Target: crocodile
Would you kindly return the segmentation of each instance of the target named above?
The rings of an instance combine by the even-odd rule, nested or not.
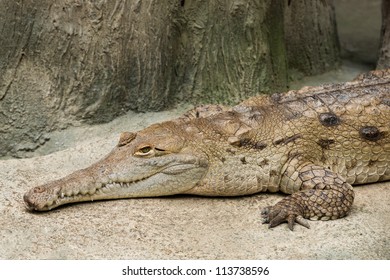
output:
[[[87,201],[128,198],[165,196],[179,194],[207,196],[240,196],[266,192],[280,192],[288,194],[273,206],[266,207],[259,214],[270,228],[285,222],[292,231],[296,223],[309,228],[309,220],[328,220],[344,217],[350,212],[354,199],[353,185],[390,180],[390,70],[375,70],[361,75],[350,82],[303,88],[282,93],[253,97],[235,106],[209,105],[200,106],[173,120],[155,124],[137,132],[125,132],[120,135],[119,142],[106,157],[86,168],[77,171],[63,178],[34,187],[24,195],[25,206],[31,211],[47,211],[64,204]]]

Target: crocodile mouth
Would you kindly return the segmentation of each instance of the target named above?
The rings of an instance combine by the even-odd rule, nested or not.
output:
[[[77,188],[66,186],[62,187],[57,185],[45,188],[45,186],[37,187],[24,195],[24,199],[27,209],[31,211],[48,211],[52,209],[65,204],[90,201],[116,199],[136,197],[147,197],[164,196],[174,194],[171,189],[175,189],[164,185],[163,181],[167,182],[169,177],[190,171],[201,167],[191,164],[176,164],[161,169],[149,175],[137,177],[131,180],[127,180],[116,174],[111,174],[99,181],[93,184],[89,183],[85,187]]]
[[[31,211],[47,211],[62,205],[64,204],[97,200],[121,198],[121,196],[117,194],[115,195],[119,190],[129,189],[139,182],[147,179],[147,178],[129,182],[118,182],[110,181],[105,184],[102,183],[90,188],[86,189],[82,189],[66,191],[61,190],[61,189],[51,196],[42,204],[35,202],[31,200],[28,194],[24,195],[24,199],[27,209]]]

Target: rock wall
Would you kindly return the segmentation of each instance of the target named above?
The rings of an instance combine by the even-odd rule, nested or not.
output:
[[[0,86],[0,156],[8,155],[21,157],[48,141],[48,132],[84,122],[91,123],[107,122],[129,110],[143,111],[158,110],[169,108],[182,101],[198,104],[203,103],[217,103],[232,104],[257,93],[284,90],[287,86],[289,72],[286,51],[284,13],[289,7],[285,0],[238,0],[218,1],[196,0],[130,0],[96,1],[65,0],[51,1],[16,0],[12,1],[0,1]],[[332,63],[338,59],[332,51],[326,59]],[[333,13],[330,8],[320,9],[324,14]],[[316,1],[321,6],[322,0]]]

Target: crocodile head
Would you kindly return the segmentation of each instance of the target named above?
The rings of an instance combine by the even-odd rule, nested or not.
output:
[[[193,188],[199,183],[207,171],[208,167],[207,157],[203,154],[186,145],[185,131],[172,121],[152,126],[136,133],[126,132],[121,135],[118,145],[103,159],[89,167],[75,172],[61,179],[33,188],[24,195],[24,200],[29,210],[44,211],[50,210],[58,206],[69,203],[108,199],[163,196],[184,193]]]

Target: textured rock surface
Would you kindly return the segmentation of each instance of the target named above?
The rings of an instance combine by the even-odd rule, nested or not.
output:
[[[227,3],[216,1],[179,1],[175,0],[157,1],[82,1],[68,0],[54,1],[42,0],[33,2],[0,1],[0,40],[3,44],[0,53],[0,156],[9,155],[23,158],[48,140],[46,133],[83,122],[100,123],[109,121],[129,110],[148,111],[170,108],[179,100],[198,102],[236,102],[261,90],[278,90],[286,87],[287,83],[283,35],[283,24],[280,20],[284,5],[279,0],[276,6],[274,1],[264,0],[259,3],[232,0]]]

